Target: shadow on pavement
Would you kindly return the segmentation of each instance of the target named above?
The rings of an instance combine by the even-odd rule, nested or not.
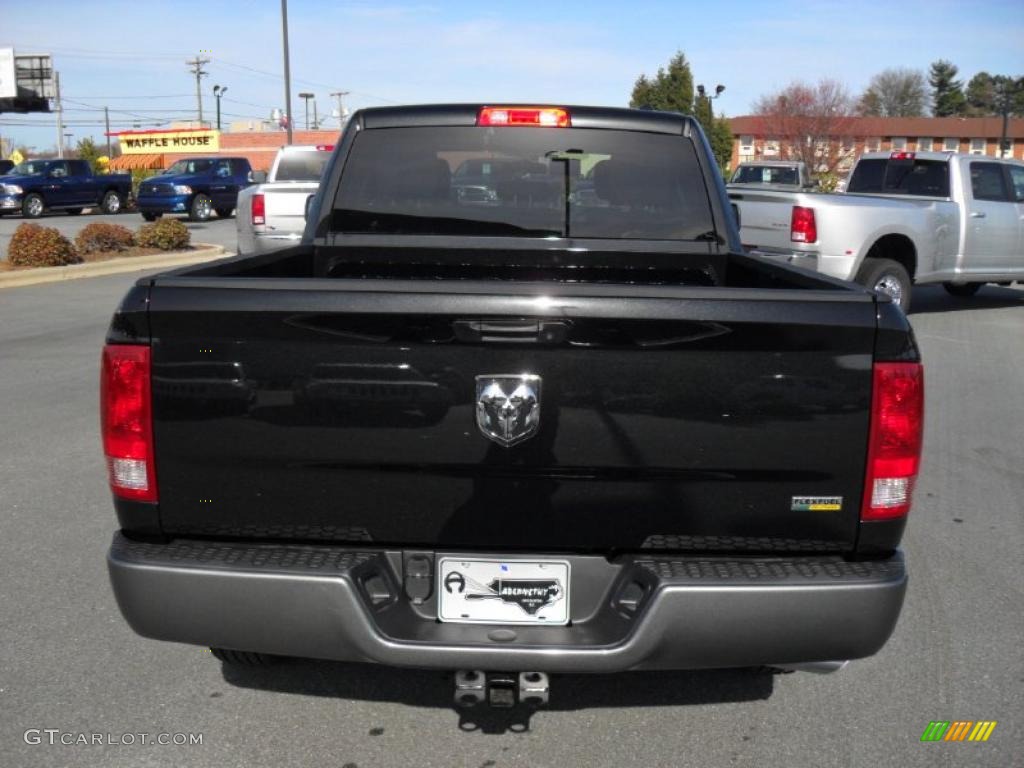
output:
[[[950,295],[939,286],[918,286],[914,288],[911,307],[909,313],[911,317],[918,314],[928,314],[974,310],[994,309],[1017,306],[1024,307],[1024,290],[1007,288],[991,285],[983,286],[973,297],[957,297]]]
[[[396,669],[376,665],[292,659],[267,667],[244,667],[224,664],[221,671],[226,682],[237,687],[275,692],[348,699],[399,703],[419,707],[450,709],[457,717],[460,730],[496,734],[528,731],[532,714],[546,710],[565,711],[605,707],[651,707],[726,703],[768,699],[773,693],[774,676],[771,672],[755,669],[623,673],[608,675],[551,675],[550,703],[538,710],[520,706],[509,709],[498,709],[482,706],[467,709],[455,707],[453,673],[428,670]]]

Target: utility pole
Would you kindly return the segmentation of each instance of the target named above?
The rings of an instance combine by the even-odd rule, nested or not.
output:
[[[1012,90],[1009,81],[1005,81],[998,84],[996,94],[1000,111],[1002,118],[1002,127],[997,156],[1001,158],[1006,156],[1007,147],[1008,121],[1011,105]],[[1012,148],[1009,154],[1012,158]]]
[[[313,126],[314,131],[319,129],[318,115],[317,104],[315,97],[313,100],[314,115]]]
[[[64,144],[63,127],[62,110],[60,86],[60,77],[58,72],[54,72],[55,88],[57,143],[57,148],[58,158],[64,158]]]
[[[108,107],[104,106],[105,120],[105,131],[107,147],[107,156],[110,160],[112,153],[112,142],[110,132],[109,112]]]
[[[206,76],[208,73],[201,68],[212,60],[208,58],[201,58],[198,54],[194,60],[186,60],[186,65],[189,66],[196,79],[196,90],[198,117],[200,128],[203,124],[203,114],[201,84],[201,77]]]
[[[346,115],[342,100],[345,96],[349,95],[350,91],[340,91],[331,93],[330,96],[337,99],[338,109],[339,129],[343,126]]]
[[[287,0],[281,0],[283,41],[284,72],[285,88],[285,113],[287,133],[287,145],[293,144],[293,133],[291,109],[291,89],[289,51],[289,42],[287,18]]]

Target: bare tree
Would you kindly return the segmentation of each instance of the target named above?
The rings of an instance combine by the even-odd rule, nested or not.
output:
[[[823,78],[816,84],[795,82],[778,92],[762,96],[754,105],[754,113],[762,118],[763,139],[779,141],[779,158],[803,161],[812,172],[818,174],[835,174],[840,164],[854,149],[842,140],[852,132],[853,101],[845,87],[837,81]]]
[[[889,68],[875,75],[857,105],[857,110],[861,115],[887,117],[917,117],[925,115],[928,104],[927,82],[924,75],[921,71],[905,68]]]

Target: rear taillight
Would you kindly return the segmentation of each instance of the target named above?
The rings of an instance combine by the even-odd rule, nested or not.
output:
[[[545,127],[570,127],[570,119],[568,111],[561,108],[537,107],[484,107],[479,112],[477,126],[522,126]]]
[[[795,242],[810,243],[816,242],[817,236],[816,223],[814,209],[802,206],[793,206],[791,220],[791,241]]]
[[[258,193],[252,196],[251,205],[251,216],[253,225],[264,225],[266,220],[265,217],[265,195]]]
[[[157,492],[153,444],[150,378],[150,347],[131,345],[108,345],[103,350],[101,374],[101,429],[111,488],[115,496],[138,501],[157,502]]]
[[[875,363],[873,373],[873,390],[866,476],[861,517],[862,521],[875,521],[905,516],[910,510],[912,493],[918,472],[921,454],[924,410],[924,384],[923,369],[921,363]]]

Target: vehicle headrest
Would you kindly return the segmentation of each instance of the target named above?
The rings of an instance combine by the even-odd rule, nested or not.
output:
[[[673,207],[673,198],[677,196],[679,184],[678,173],[676,169],[655,165],[639,164],[613,158],[598,163],[594,169],[595,191],[599,197],[614,205],[622,205],[668,209]]]

